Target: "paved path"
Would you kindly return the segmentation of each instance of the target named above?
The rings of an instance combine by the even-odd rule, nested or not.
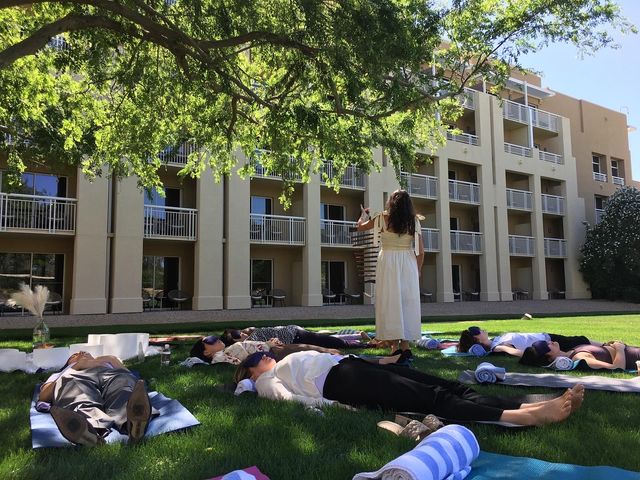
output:
[[[104,325],[128,325],[199,323],[207,323],[245,321],[256,323],[263,321],[272,323],[284,320],[333,320],[342,321],[350,319],[374,319],[374,309],[372,305],[339,305],[341,306],[256,308],[241,310],[194,311],[167,311],[121,314],[77,315],[46,315],[46,321],[52,327],[66,327]],[[640,304],[594,300],[525,300],[509,302],[478,302],[426,303],[422,304],[422,313],[424,317],[431,318],[491,316],[500,317],[510,316],[517,318],[526,312],[535,315],[572,315],[617,312],[622,313],[640,313]],[[4,316],[0,318],[0,329],[33,328],[34,318],[26,315]]]

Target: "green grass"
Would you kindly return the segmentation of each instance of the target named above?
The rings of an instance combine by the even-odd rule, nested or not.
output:
[[[0,374],[0,478],[90,478],[94,480],[118,478],[161,478],[204,479],[246,466],[257,465],[272,478],[346,479],[361,471],[374,470],[411,448],[412,442],[377,429],[375,423],[386,416],[381,412],[369,411],[351,412],[336,408],[325,409],[325,416],[314,415],[299,405],[253,398],[239,398],[216,390],[216,386],[230,381],[233,371],[228,365],[190,369],[180,368],[176,363],[188,355],[188,346],[175,348],[171,366],[160,368],[158,357],[149,358],[144,363],[130,365],[168,397],[179,399],[203,424],[184,432],[155,437],[136,447],[114,445],[93,449],[78,448],[31,450],[28,414],[28,405],[34,385],[47,375]],[[610,465],[631,470],[640,470],[640,460],[635,449],[640,443],[638,395],[587,391],[584,407],[562,424],[526,429],[503,429],[492,426],[471,425],[484,451],[586,465]],[[629,344],[640,345],[640,320],[634,315],[546,318],[529,321],[511,320],[423,323],[423,329],[441,332],[438,336],[456,337],[467,326],[477,323],[494,334],[506,331],[545,331],[568,334],[583,334],[597,340],[622,339]],[[416,368],[453,379],[463,369],[475,367],[479,360],[474,358],[444,358],[437,352],[416,350]],[[500,394],[544,393],[552,390],[494,387],[478,387],[484,392]],[[54,339],[61,344],[83,341],[79,329],[69,333],[74,336],[60,337],[60,330],[53,328]],[[494,357],[494,363],[506,366],[508,371],[528,371],[511,358]],[[29,348],[28,338],[0,341],[0,347]],[[161,331],[180,333],[203,332],[203,326],[173,327]],[[372,330],[372,325],[353,325]],[[90,330],[107,331],[103,326]]]

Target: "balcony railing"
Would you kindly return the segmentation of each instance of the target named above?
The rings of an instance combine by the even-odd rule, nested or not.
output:
[[[513,189],[506,189],[507,204],[507,208],[514,209],[532,211],[532,193],[528,191]]]
[[[605,214],[605,210],[596,208],[595,211],[595,223],[598,224],[602,221],[603,217]]]
[[[528,124],[530,118],[532,126],[539,128],[555,132],[559,132],[560,120],[561,117],[552,113],[533,108],[508,100],[503,100],[503,116],[507,119],[524,124]]]
[[[624,177],[612,176],[612,183],[618,185],[623,186],[624,184]]]
[[[430,228],[422,228],[422,236],[424,248],[425,252],[436,252],[440,251],[439,242],[439,230]]]
[[[480,195],[479,184],[475,183],[453,180],[449,180],[449,199],[457,202],[479,204],[480,202]]]
[[[549,152],[541,151],[539,151],[539,156],[540,160],[541,160],[557,164],[564,164],[564,160],[562,155],[557,154]]]
[[[466,133],[455,134],[449,131],[446,132],[446,137],[448,140],[466,144],[478,146],[479,144],[478,136]]]
[[[158,156],[163,163],[170,166],[184,167],[187,163],[189,155],[199,150],[198,145],[193,142],[186,142],[177,147],[166,147]]]
[[[595,181],[604,182],[606,183],[607,181],[607,175],[603,173],[597,172],[593,172],[593,178]]]
[[[437,199],[438,195],[438,182],[437,177],[419,174],[410,174],[406,172],[401,172],[401,177],[404,182],[406,182],[407,190],[412,196],[416,197],[433,199]]]
[[[75,231],[76,199],[70,198],[31,195],[0,193],[0,231],[21,231],[25,230],[42,233],[50,233],[73,234]]]
[[[254,152],[253,159],[253,164],[255,171],[254,177],[258,177],[278,180],[282,181],[283,177],[282,175],[271,171],[267,171],[264,165],[260,161],[260,156],[268,151],[259,149]],[[296,171],[297,161],[294,157],[291,157],[289,161],[291,169],[285,173],[285,177],[295,181],[301,181],[301,174]]]
[[[550,214],[563,215],[565,214],[565,198],[561,196],[550,195],[546,194],[541,194],[542,206],[542,212]]]
[[[534,237],[527,236],[509,235],[509,251],[510,255],[515,256],[529,256],[527,257],[535,256],[535,241]]]
[[[352,246],[352,239],[350,229],[356,226],[356,222],[349,221],[327,220],[321,220],[320,228],[321,240],[321,244],[327,246]]]
[[[532,149],[528,147],[523,146],[509,143],[505,142],[504,147],[505,152],[520,156],[527,157],[532,157]]]
[[[149,205],[144,205],[144,229],[143,234],[145,238],[182,240],[188,240],[195,241],[197,238],[197,210],[189,208],[172,207]]]
[[[460,101],[463,108],[471,110],[475,110],[475,102],[474,98],[475,90],[469,88],[465,88],[463,93],[458,97]]]
[[[533,108],[530,108],[531,113],[532,125],[535,127],[555,132],[559,132],[560,118],[559,116],[551,113]]]
[[[450,233],[451,249],[452,253],[482,253],[482,233],[456,230],[452,230]]]
[[[354,166],[348,166],[339,181],[341,187],[364,190],[365,188],[365,180],[366,176],[364,172]],[[329,179],[333,179],[337,174],[334,169],[332,162],[327,161],[321,166],[320,173],[322,174],[326,174]]]
[[[296,245],[305,245],[305,217],[299,217],[272,215],[255,214],[250,214],[250,239],[251,243],[273,244]]]
[[[524,124],[528,124],[529,120],[529,108],[525,106],[515,102],[509,100],[503,99],[503,114],[504,118]]]
[[[544,238],[544,251],[545,257],[552,257],[563,258],[567,256],[567,249],[566,240],[562,239],[554,238]]]

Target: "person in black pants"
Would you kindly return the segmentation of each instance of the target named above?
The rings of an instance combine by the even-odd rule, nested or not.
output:
[[[220,338],[225,345],[229,346],[236,342],[247,340],[254,341],[268,342],[275,338],[285,345],[294,344],[304,344],[333,349],[356,348],[364,348],[368,346],[369,338],[365,332],[360,332],[361,340],[353,341],[330,335],[310,331],[296,325],[289,325],[287,326],[263,327],[252,327],[242,330],[229,328],[224,331]]]
[[[535,403],[523,403],[504,397],[483,395],[460,383],[447,380],[415,370],[389,365],[371,364],[356,358],[311,352],[294,353],[277,363],[273,358],[262,353],[251,354],[236,371],[236,382],[248,377],[254,380],[256,389],[260,396],[280,400],[294,400],[307,405],[320,406],[335,403],[358,407],[396,411],[409,411],[435,415],[449,420],[466,421],[500,421],[523,425],[540,425],[564,420],[581,405],[584,395],[584,387],[580,385],[566,391],[563,395],[552,400]]]

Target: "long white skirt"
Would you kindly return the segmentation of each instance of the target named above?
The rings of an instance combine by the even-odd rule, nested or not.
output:
[[[375,306],[376,328],[376,338],[380,340],[404,340],[415,341],[420,338],[421,330],[421,313],[419,283],[419,279],[415,252],[411,250],[386,250],[382,249],[379,253],[376,268]]]

